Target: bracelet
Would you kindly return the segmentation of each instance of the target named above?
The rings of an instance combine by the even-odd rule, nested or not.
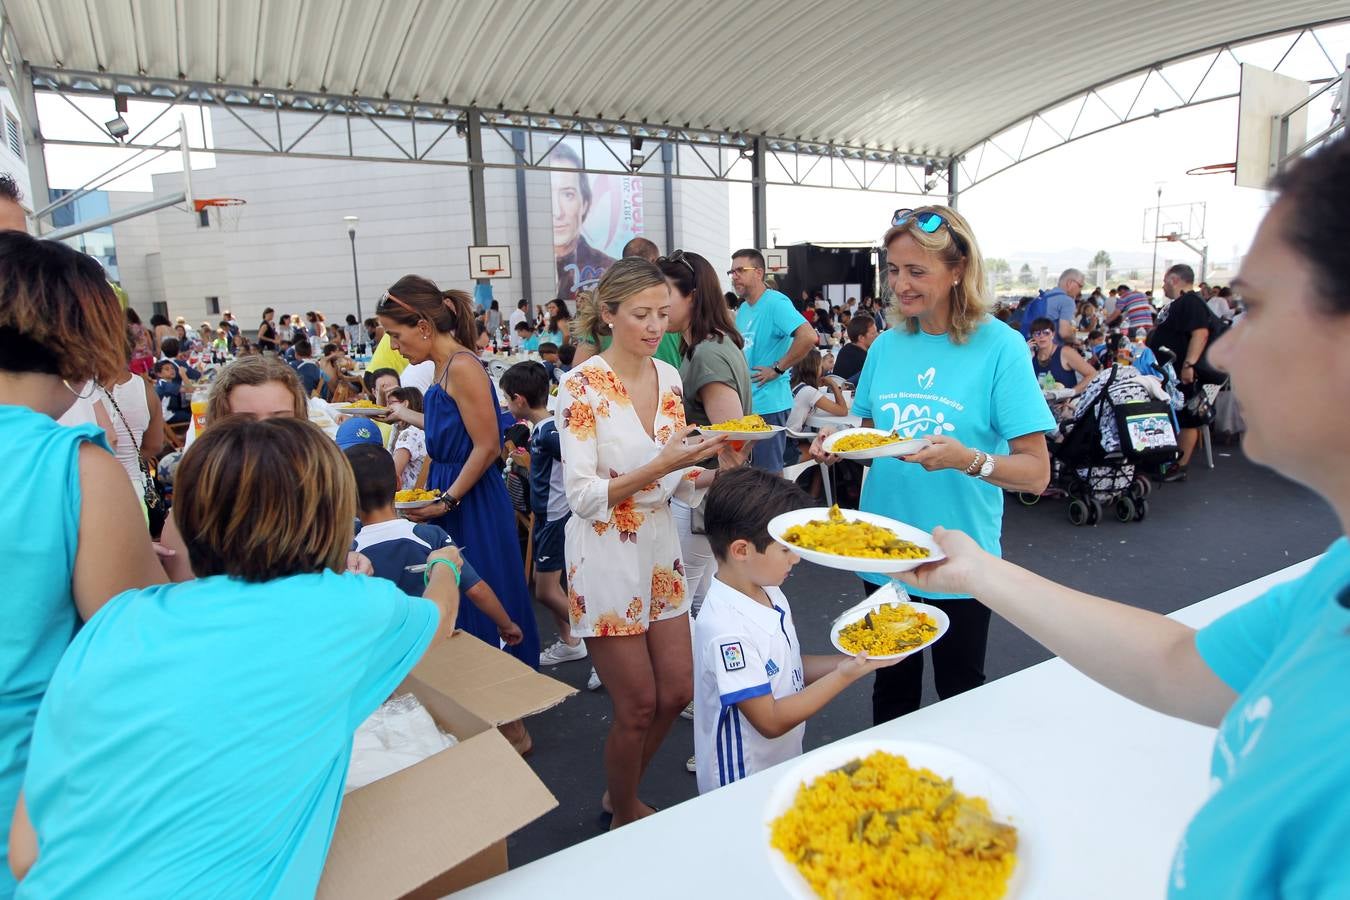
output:
[[[452,560],[444,558],[438,557],[429,560],[424,571],[424,587],[428,586],[432,572],[435,566],[439,564],[444,565],[450,568],[454,575],[456,585],[458,586],[461,581],[461,575],[460,566]]]
[[[978,471],[982,463],[981,457],[984,456],[983,452],[979,450],[975,450],[975,457],[971,464],[964,469],[964,473],[967,475],[972,475],[977,471]]]

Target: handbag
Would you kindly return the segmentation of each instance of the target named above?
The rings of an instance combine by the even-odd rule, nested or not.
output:
[[[1215,410],[1202,384],[1197,380],[1190,385],[1192,390],[1178,416],[1179,424],[1186,428],[1196,428],[1208,425],[1214,421],[1215,415]]]
[[[143,479],[143,499],[150,521],[151,534],[157,536],[167,515],[167,511],[163,499],[157,490],[154,472],[146,461],[139,445],[136,449],[136,456]],[[103,388],[104,393],[112,405],[128,435],[132,435],[133,431],[111,392],[107,388]]]

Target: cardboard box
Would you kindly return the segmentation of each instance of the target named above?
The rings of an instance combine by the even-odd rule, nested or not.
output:
[[[575,693],[576,689],[541,674],[470,635],[460,633],[430,649],[399,690],[413,692],[443,730],[455,736],[459,743],[411,767],[346,795],[317,894],[321,900],[386,900],[439,897],[502,872],[507,868],[506,837],[556,807],[558,802],[494,726],[548,709]]]

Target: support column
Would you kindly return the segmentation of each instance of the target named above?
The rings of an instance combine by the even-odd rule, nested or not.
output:
[[[767,140],[762,136],[754,138],[753,145],[754,152],[751,159],[752,167],[752,216],[754,236],[754,247],[758,249],[768,247],[767,208],[767,181],[766,177],[768,148]]]
[[[519,263],[522,276],[522,296],[533,297],[531,271],[529,224],[526,171],[523,162],[527,150],[526,133],[521,129],[513,129],[512,134],[512,146],[516,156],[516,182],[518,214],[519,250]]]
[[[675,249],[674,202],[673,182],[674,162],[674,146],[667,141],[661,143],[661,154],[664,175],[663,180],[664,212],[665,234],[664,251],[667,255]]]
[[[948,188],[948,201],[947,205],[952,209],[957,209],[959,194],[959,175],[958,158],[954,156],[948,159],[948,168],[947,172]]]
[[[466,111],[467,122],[465,134],[469,167],[469,181],[473,244],[484,245],[488,243],[481,123],[479,112],[476,108],[471,108]],[[486,283],[487,279],[479,279],[478,283]]]
[[[27,64],[20,64],[18,84],[12,85],[21,114],[25,157],[32,197],[27,198],[35,211],[47,206],[51,201],[43,149],[44,145],[34,95],[31,70]],[[11,44],[10,52],[15,53],[8,28],[6,28],[6,43]],[[34,222],[34,233],[41,233],[40,223]]]

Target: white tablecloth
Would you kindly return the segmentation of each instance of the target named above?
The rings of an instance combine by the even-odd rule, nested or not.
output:
[[[1206,797],[1213,730],[1158,714],[1117,696],[1056,658],[855,736],[926,741],[951,747],[1004,774],[1030,798],[1043,826],[1044,846],[1030,869],[1025,898],[1075,900],[1139,900],[1164,897],[1172,853],[1185,825]],[[512,871],[455,895],[468,898],[734,898],[746,900],[781,896],[770,868],[762,808],[782,769],[771,769]],[[1178,611],[1172,617],[1197,628],[1311,567],[1312,559]],[[581,762],[600,766],[598,754]]]

